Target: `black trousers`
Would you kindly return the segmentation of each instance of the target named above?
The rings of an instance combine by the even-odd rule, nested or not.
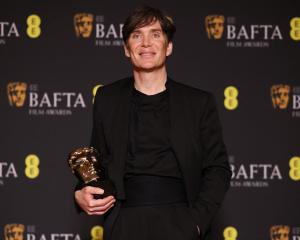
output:
[[[149,176],[141,176],[132,178],[125,182],[125,186],[127,195],[127,200],[122,204],[116,220],[113,226],[111,236],[109,240],[189,240],[199,240],[200,238],[196,224],[193,219],[186,202],[184,186],[182,181],[174,179]]]
[[[168,205],[150,206],[145,206],[121,208],[117,219],[114,225],[111,237],[111,240],[187,240],[199,240],[200,238],[197,227],[192,218],[186,204],[172,204]]]

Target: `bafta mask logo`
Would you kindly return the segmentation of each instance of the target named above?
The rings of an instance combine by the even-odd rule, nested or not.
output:
[[[221,39],[224,29],[224,25],[225,19],[223,15],[210,15],[205,17],[205,25],[207,33],[209,39]]]
[[[23,240],[24,238],[24,232],[25,226],[22,224],[7,224],[6,226],[5,224],[4,230],[5,240]]]
[[[7,84],[7,93],[10,106],[22,107],[24,104],[26,97],[27,84],[23,82],[12,82]]]
[[[93,27],[93,15],[88,13],[79,13],[74,15],[74,24],[76,36],[79,38],[82,37],[82,38],[86,38],[90,37]]]
[[[288,105],[289,100],[290,86],[282,84],[277,84],[279,85],[273,85],[271,88],[271,96],[274,109],[278,108],[281,109],[286,109]]]
[[[270,229],[270,236],[271,240],[289,240],[289,236],[290,228],[289,226],[281,225],[275,225],[277,226],[272,226]]]

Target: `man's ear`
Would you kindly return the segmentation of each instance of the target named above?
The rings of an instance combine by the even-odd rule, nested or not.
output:
[[[166,56],[172,55],[171,54],[173,50],[173,43],[172,42],[168,42],[167,51],[166,52]]]
[[[130,58],[130,56],[128,48],[126,43],[123,44],[125,56],[129,58]]]

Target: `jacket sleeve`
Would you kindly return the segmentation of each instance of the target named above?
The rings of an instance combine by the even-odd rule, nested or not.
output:
[[[107,154],[107,150],[105,142],[103,126],[102,121],[101,110],[100,112],[102,101],[102,96],[101,92],[102,90],[100,87],[97,91],[94,101],[93,108],[93,116],[92,131],[90,143],[90,146],[96,148],[100,154],[101,159],[106,159],[105,157]],[[74,192],[81,189],[86,186],[83,182],[79,180],[75,188]],[[74,198],[75,206],[76,210],[79,214],[82,210]],[[105,165],[105,161],[101,163]]]
[[[204,150],[203,167],[200,190],[195,203],[192,209],[192,212],[199,228],[203,238],[208,229],[212,219],[220,206],[227,191],[230,185],[231,171],[229,166],[226,148],[223,141],[222,130],[214,98],[212,94],[209,94],[208,97],[203,114],[200,121],[200,140]]]

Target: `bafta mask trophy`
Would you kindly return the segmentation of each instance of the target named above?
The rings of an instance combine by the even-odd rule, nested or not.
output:
[[[115,195],[116,191],[114,186],[112,182],[106,175],[105,169],[101,164],[101,160],[99,152],[95,148],[91,147],[86,147],[82,148],[78,148],[70,153],[68,159],[68,163],[74,174],[77,178],[83,182],[86,186],[90,186],[99,187],[105,191],[101,196],[96,195],[95,198],[103,198],[110,195]]]

